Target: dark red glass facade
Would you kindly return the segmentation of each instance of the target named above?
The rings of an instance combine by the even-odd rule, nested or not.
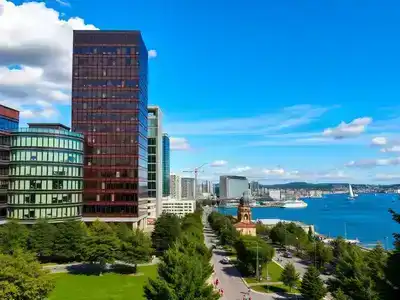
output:
[[[85,134],[84,183],[84,202],[83,217],[140,217],[147,214],[147,107],[148,103],[147,94],[148,52],[139,31],[74,31],[73,42],[72,107],[72,130]]]

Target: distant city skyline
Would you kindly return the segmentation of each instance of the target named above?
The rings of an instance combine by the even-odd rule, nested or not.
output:
[[[400,182],[400,150],[399,73],[400,62],[397,58],[400,43],[394,38],[400,34],[400,3],[385,6],[377,2],[362,6],[341,1],[332,4],[316,1],[302,5],[257,0],[251,6],[232,3],[228,6],[205,0],[201,2],[172,1],[166,11],[164,1],[141,2],[119,1],[117,6],[98,7],[96,14],[91,8],[97,1],[69,1],[69,5],[62,5],[57,1],[36,2],[19,1],[2,1],[0,31],[0,103],[21,111],[20,119],[21,127],[30,122],[59,122],[70,126],[72,47],[72,29],[94,29],[141,30],[149,52],[149,103],[160,105],[164,114],[164,131],[170,135],[171,155],[171,172],[183,175],[182,170],[189,170],[208,162],[198,179],[217,182],[220,175],[237,175],[266,184],[296,181],[368,183],[385,184]],[[244,42],[236,44],[239,35]]]

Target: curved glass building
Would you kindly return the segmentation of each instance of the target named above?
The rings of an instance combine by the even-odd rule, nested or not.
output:
[[[78,133],[70,132],[68,127],[60,124],[28,124],[30,128],[24,128],[13,130],[11,135],[10,158],[7,219],[15,219],[24,223],[33,223],[38,219],[46,219],[50,222],[59,222],[81,218],[82,210],[83,170],[83,135]]]

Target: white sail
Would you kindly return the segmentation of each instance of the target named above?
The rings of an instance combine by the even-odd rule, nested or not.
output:
[[[351,184],[349,184],[349,197],[354,198],[354,195]]]

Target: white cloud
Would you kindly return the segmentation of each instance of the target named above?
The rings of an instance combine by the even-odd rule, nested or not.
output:
[[[355,161],[351,161],[345,165],[348,167],[357,167],[364,168],[380,166],[384,166],[399,165],[400,163],[400,157],[393,157],[395,158],[375,159],[370,159]]]
[[[298,106],[287,107],[281,110],[272,113],[256,116],[238,118],[222,119],[212,119],[188,122],[166,122],[166,131],[172,134],[185,135],[258,135],[276,132],[305,125],[315,121],[333,107],[321,107],[309,105],[296,105]]]
[[[149,50],[148,53],[148,57],[151,58],[156,58],[158,54],[156,50],[152,49],[153,50]]]
[[[355,119],[349,123],[346,123],[342,121],[337,127],[332,128],[328,128],[324,130],[323,135],[328,137],[332,137],[336,139],[340,139],[344,138],[355,137],[359,135],[364,132],[365,132],[367,126],[372,122],[372,118],[366,117],[362,117],[364,118],[359,118]]]
[[[396,181],[400,180],[400,174],[376,174],[375,179],[381,181],[390,181],[394,180]]]
[[[62,6],[65,6],[70,7],[71,5],[68,1],[58,0],[54,0]]]
[[[227,165],[228,162],[224,160],[217,160],[213,162],[209,165],[212,167],[221,167]]]
[[[21,120],[42,116],[53,120],[59,116],[57,105],[69,105],[70,97],[69,92],[71,85],[72,53],[72,35],[73,29],[96,30],[95,26],[86,24],[83,19],[75,17],[65,20],[60,19],[60,13],[48,7],[42,2],[28,2],[16,5],[9,1],[4,1],[4,12],[0,20],[0,103],[21,110]]]
[[[387,144],[388,143],[387,138],[383,137],[377,137],[373,138],[371,142],[372,144],[373,145],[382,146]]]
[[[246,172],[251,170],[253,169],[249,166],[241,166],[231,169],[229,173],[234,175],[234,174]]]
[[[400,147],[399,145],[395,145],[390,147],[384,148],[383,148],[379,151],[384,152],[400,152]]]
[[[191,148],[189,143],[187,139],[185,138],[175,137],[171,137],[170,140],[170,149],[173,150],[188,150]]]

